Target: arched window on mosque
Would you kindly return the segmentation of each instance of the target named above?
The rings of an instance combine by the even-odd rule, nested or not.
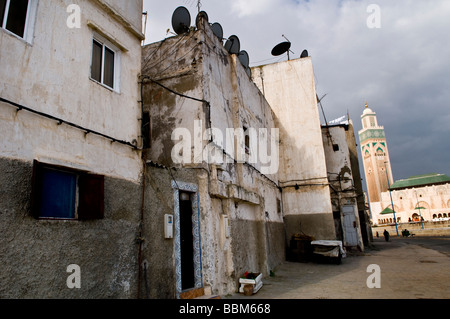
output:
[[[380,148],[378,148],[376,154],[376,156],[383,157],[381,156],[385,156],[385,155],[384,151]]]

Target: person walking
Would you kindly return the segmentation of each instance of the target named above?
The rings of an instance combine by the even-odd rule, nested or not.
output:
[[[389,238],[390,236],[389,232],[385,229],[383,234],[385,238],[385,241],[388,242],[389,242]]]

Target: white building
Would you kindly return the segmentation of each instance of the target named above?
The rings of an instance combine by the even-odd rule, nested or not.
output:
[[[139,213],[140,201],[138,197],[142,172],[140,125],[141,111],[138,78],[141,70],[142,12],[142,1],[98,0],[58,1],[48,0],[0,1],[0,133],[0,241],[0,298],[6,298],[117,297],[128,298],[136,295],[135,285],[137,279],[135,267],[138,256],[135,239]],[[83,275],[83,289],[71,290],[66,287],[66,268],[73,263],[81,267]]]
[[[383,192],[381,196],[381,201],[372,205],[372,213],[373,223],[377,225],[393,224],[396,218],[397,223],[422,222],[438,222],[450,219],[450,177],[442,174],[428,174],[426,175],[414,176],[407,179],[396,181],[391,187],[391,193]],[[395,219],[392,210],[392,203],[394,203]],[[391,203],[391,195],[392,193],[392,201]]]
[[[333,217],[325,156],[315,84],[312,57],[307,57],[253,68],[252,73],[254,81],[269,103],[274,113],[277,126],[280,130],[280,159],[279,184],[282,189],[284,213],[288,239],[294,234],[302,233],[321,239],[335,239],[336,235]]]

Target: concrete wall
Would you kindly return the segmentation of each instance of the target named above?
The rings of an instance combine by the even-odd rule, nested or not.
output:
[[[139,220],[140,202],[140,185],[120,179],[106,177],[105,182],[105,219],[93,221],[55,221],[34,219],[30,213],[32,165],[26,161],[0,159],[0,183],[2,187],[0,193],[0,239],[3,243],[0,247],[0,298],[60,299],[85,298],[110,298],[121,299],[136,298],[138,249],[135,242]],[[81,267],[81,289],[69,289],[66,282],[71,273],[67,273],[67,267],[73,263]]]
[[[238,161],[238,157],[226,146],[227,128],[252,128],[256,130],[276,127],[270,106],[246,73],[236,56],[231,56],[224,50],[223,45],[213,34],[208,24],[199,30],[175,37],[144,47],[143,62],[144,94],[144,109],[149,112],[151,119],[151,148],[145,152],[148,160],[170,167],[173,175],[166,175],[158,187],[161,192],[173,193],[172,187],[168,188],[171,179],[198,186],[202,251],[201,255],[203,286],[211,286],[213,293],[224,294],[237,291],[239,277],[246,271],[261,272],[268,276],[270,270],[285,260],[285,238],[281,205],[281,193],[277,186],[277,174],[265,175],[261,173],[265,163],[259,161],[249,164],[249,154],[244,155],[243,161]],[[187,160],[180,163],[173,160],[172,151],[181,140],[171,140],[173,130],[181,128],[190,133],[190,146],[186,151],[189,155]],[[156,256],[165,256],[175,249],[177,244],[175,239],[160,245],[152,245]],[[163,289],[162,295],[174,295],[175,282],[180,279],[176,276],[164,281],[169,288]],[[200,147],[196,148],[196,142],[208,128],[216,129],[212,143],[207,139],[200,141]],[[204,160],[201,155],[204,149],[213,151],[222,161],[215,162]],[[225,236],[225,216],[231,220],[230,237]],[[172,255],[170,263],[173,267],[176,256]],[[161,221],[161,208],[155,208]],[[163,280],[157,279],[159,287],[163,286]],[[175,154],[181,155],[179,148]],[[157,177],[164,173],[154,173]],[[202,127],[196,127],[201,122]]]
[[[81,28],[68,29],[66,22],[68,15],[65,8],[73,2],[41,0],[37,6],[36,19],[33,42],[30,44],[4,30],[0,30],[1,68],[0,97],[89,129],[127,142],[140,141],[140,114],[138,76],[140,72],[140,40],[127,30],[92,1],[77,1],[81,9]],[[24,112],[16,112],[16,108],[0,102],[2,127],[1,156],[31,161],[35,159],[54,161],[78,168],[87,168],[100,174],[104,174],[137,182],[140,176],[141,166],[138,154],[130,149],[92,135],[85,136],[84,132],[62,125],[58,127],[57,122]],[[117,66],[120,70],[120,87],[117,91],[111,90],[90,79],[90,71],[92,48],[92,41],[94,32],[110,35],[110,40],[121,45],[124,50],[119,50],[120,62]]]
[[[105,6],[113,10],[115,13],[117,15],[127,23],[134,29],[136,33],[142,32],[142,19],[143,5],[142,0],[129,0],[125,1],[117,0],[93,0],[94,2],[98,2],[100,5]]]
[[[253,79],[269,103],[275,115],[276,124],[280,129],[280,162],[279,179],[280,185],[283,189],[283,204],[288,237],[302,232],[318,239],[336,239],[327,174],[317,102],[311,57],[256,67],[252,69]]]
[[[134,1],[125,8],[122,1],[107,1],[111,5],[121,9],[114,14],[98,1],[58,1],[42,0],[29,2],[36,5],[29,37],[22,39],[5,30],[0,29],[0,96],[5,99],[82,127],[78,129],[48,118],[23,110],[19,111],[9,103],[0,103],[0,125],[2,138],[0,142],[0,238],[2,242],[0,256],[0,298],[136,298],[138,248],[135,241],[139,223],[142,163],[140,153],[131,147],[94,134],[85,134],[85,128],[122,141],[140,144],[140,111],[138,77],[141,67],[140,34],[125,26],[124,19],[138,26],[141,22],[141,1]],[[31,185],[33,160],[99,174],[105,176],[104,197],[105,219],[91,221],[38,220],[31,217]],[[119,85],[113,91],[90,79],[92,44],[94,32],[106,38],[118,49],[117,54],[121,58],[115,65],[120,70]],[[69,289],[65,283],[69,275],[66,270],[71,263],[81,266],[81,289]],[[68,16],[66,9],[72,3],[79,4],[81,11],[81,28],[69,28],[66,23]],[[128,13],[121,18],[119,11]]]
[[[361,169],[363,169],[359,164],[358,145],[356,141],[356,136],[354,128],[353,121],[349,120],[348,126],[348,130],[346,132],[347,138],[347,144],[349,148],[351,166],[355,190],[356,192],[357,204],[359,215],[361,229],[361,233],[364,245],[368,246],[373,239],[371,230],[370,215],[370,211],[366,205],[365,195],[364,193],[361,174]]]
[[[348,135],[349,125],[336,125],[330,126],[322,127],[323,138],[323,142],[331,191],[330,195],[334,212],[339,213],[340,218],[336,221],[340,223],[340,230],[338,227],[337,232],[341,231],[341,239],[346,247],[352,246],[364,251],[364,246],[359,215],[357,190],[355,185],[350,154],[350,149],[348,143]],[[352,206],[354,213],[354,218],[357,223],[355,228],[356,234],[356,246],[353,240],[349,240],[344,221],[343,206]]]

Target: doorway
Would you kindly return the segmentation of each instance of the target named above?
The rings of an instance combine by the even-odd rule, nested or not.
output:
[[[343,226],[345,246],[358,246],[358,238],[356,218],[355,214],[355,210],[353,206],[344,206],[342,207],[343,221]]]
[[[178,181],[172,181],[172,185],[174,192],[174,222],[175,229],[174,238],[175,260],[176,284],[176,293],[178,299],[182,293],[194,289],[203,288],[201,245],[200,224],[199,195],[197,185]]]
[[[195,288],[194,244],[193,229],[193,217],[192,204],[190,198],[190,194],[185,192],[180,192],[180,232],[181,274],[181,283],[183,291]]]

